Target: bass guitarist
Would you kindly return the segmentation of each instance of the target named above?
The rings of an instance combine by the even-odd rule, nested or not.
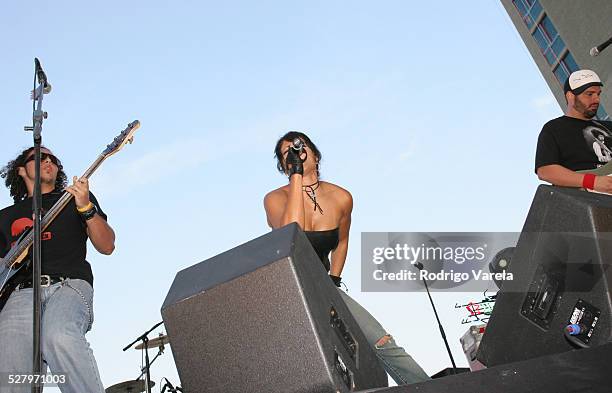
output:
[[[41,184],[43,213],[53,207],[65,190],[74,197],[42,233],[41,300],[42,305],[41,326],[41,344],[43,359],[53,374],[65,375],[65,383],[57,384],[63,393],[104,392],[99,373],[93,353],[85,337],[93,322],[93,277],[90,264],[86,260],[86,244],[88,237],[98,252],[108,255],[114,251],[115,235],[97,201],[89,189],[88,179],[73,177],[73,185],[67,186],[67,178],[60,162],[47,148],[41,148]],[[5,378],[11,374],[31,374],[33,361],[32,324],[33,293],[31,269],[23,268],[12,276],[8,299],[0,312],[0,371]],[[0,255],[5,256],[22,234],[32,227],[32,201],[35,168],[34,149],[29,147],[0,171],[15,203],[11,206],[0,210]],[[32,387],[18,383],[0,380],[1,392],[29,392]]]

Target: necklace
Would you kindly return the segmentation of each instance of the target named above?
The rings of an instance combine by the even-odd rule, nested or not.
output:
[[[320,184],[318,180],[314,183],[309,185],[303,185],[302,188],[303,190],[314,204],[314,211],[318,210],[320,214],[323,214],[323,211],[319,203],[317,202],[316,197],[316,192],[315,192],[319,187]]]

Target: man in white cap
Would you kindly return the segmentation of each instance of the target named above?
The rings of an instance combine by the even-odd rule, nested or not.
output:
[[[583,188],[606,193],[612,193],[612,177],[581,173],[577,171],[592,170],[606,164],[594,146],[601,148],[601,144],[605,144],[612,140],[612,122],[595,120],[595,116],[599,107],[601,91],[603,85],[597,74],[590,70],[578,70],[571,74],[565,84],[564,89],[567,105],[565,115],[547,122],[544,126],[539,136],[537,147],[535,169],[539,179],[560,186]]]

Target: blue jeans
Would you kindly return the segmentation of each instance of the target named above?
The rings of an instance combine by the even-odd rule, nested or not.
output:
[[[42,314],[41,319],[41,345],[43,358],[53,375],[66,374],[66,384],[57,385],[63,393],[103,393],[104,389],[92,351],[85,337],[85,333],[90,330],[93,322],[93,289],[87,281],[75,279],[70,279],[41,289]],[[32,312],[33,288],[25,288],[13,291],[0,314],[0,372],[20,374],[31,374],[33,361],[32,326]],[[28,393],[32,390],[30,386],[7,385],[7,381],[1,381],[0,390],[7,393]]]
[[[339,289],[342,298],[359,326],[363,332],[368,342],[374,349],[385,370],[398,385],[410,384],[425,381],[431,379],[425,372],[416,362],[403,348],[398,346],[392,336],[388,334],[378,321],[365,309],[343,291]]]

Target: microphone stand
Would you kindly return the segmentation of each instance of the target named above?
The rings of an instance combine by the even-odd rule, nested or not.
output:
[[[427,282],[424,277],[422,280],[425,286],[426,291],[428,296],[439,327],[440,333],[445,344],[447,352],[451,361],[453,368],[453,374],[457,374],[457,367],[454,360],[442,325],[428,287]],[[423,265],[421,262],[417,262],[413,265],[419,270],[423,270]]]
[[[33,132],[34,151],[35,163],[35,175],[33,195],[33,208],[34,224],[33,229],[34,233],[33,242],[33,256],[32,260],[33,268],[32,282],[33,292],[33,375],[42,375],[41,332],[41,236],[42,202],[40,170],[41,159],[40,152],[42,141],[42,124],[44,119],[47,118],[47,113],[42,111],[42,106],[43,98],[47,84],[46,76],[42,70],[39,60],[35,57],[35,66],[34,89],[32,93],[33,105],[33,127],[25,126],[24,130]],[[43,386],[39,384],[32,384],[31,393],[41,393]],[[38,79],[38,88],[36,85],[36,79]]]
[[[123,351],[125,351],[132,347],[133,345],[139,341],[143,342],[145,353],[145,366],[142,371],[141,375],[137,378],[140,379],[144,373],[145,377],[146,392],[151,393],[150,378],[150,368],[151,362],[149,361],[148,350],[148,334],[163,323],[163,321],[161,321],[137,338],[131,343],[124,348],[123,347]]]
[[[140,375],[136,378],[137,380],[142,378],[146,371],[147,373],[149,369],[152,365],[153,365],[157,358],[163,354],[164,352],[165,347],[163,344],[158,347],[158,352],[156,355],[148,364],[142,371]],[[145,357],[147,363],[148,361],[148,352],[145,352]],[[147,344],[148,348],[148,337],[146,340]],[[144,349],[147,351],[147,348]],[[145,341],[143,338],[143,342]]]

